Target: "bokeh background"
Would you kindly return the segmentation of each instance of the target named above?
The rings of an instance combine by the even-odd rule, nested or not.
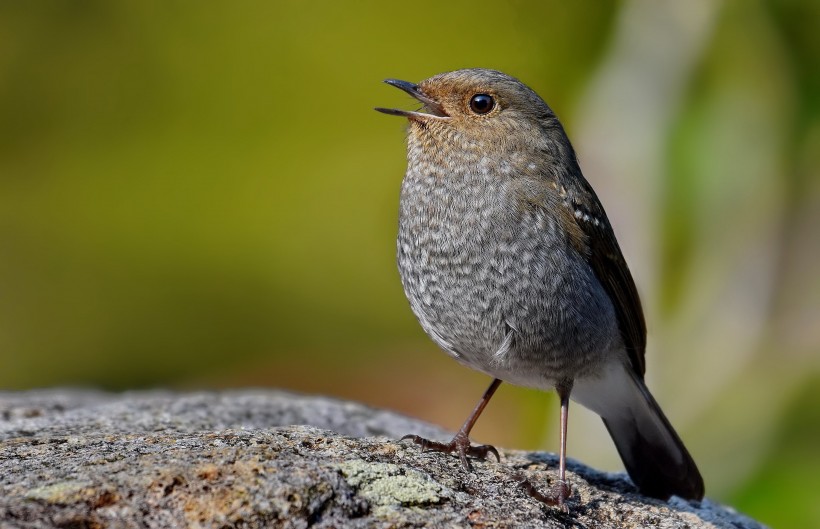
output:
[[[399,410],[452,428],[458,427],[489,381],[446,358],[421,332],[404,300],[394,262],[398,191],[405,164],[403,121],[371,111],[373,106],[413,107],[407,96],[380,83],[386,76],[416,81],[442,71],[471,66],[491,67],[516,75],[542,94],[563,120],[579,154],[583,170],[602,198],[643,296],[650,329],[648,382],[702,467],[709,495],[776,527],[819,527],[820,411],[820,1],[762,0],[431,2],[242,1],[217,3],[86,0],[0,3],[0,387],[13,390],[63,385],[124,389],[267,386],[338,396]],[[556,397],[504,385],[475,430],[475,438],[501,446],[556,450]],[[621,463],[599,420],[576,405],[571,416],[570,455],[600,467],[618,469]]]

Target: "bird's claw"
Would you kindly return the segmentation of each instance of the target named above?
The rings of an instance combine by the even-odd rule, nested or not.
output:
[[[572,493],[570,485],[564,480],[557,480],[546,493],[539,491],[531,481],[519,473],[516,478],[529,496],[547,505],[555,507],[565,513],[570,513],[566,501]]]
[[[468,437],[459,433],[450,442],[446,443],[434,441],[411,434],[403,436],[401,440],[410,440],[421,447],[422,452],[426,452],[431,451],[451,454],[456,453],[459,457],[465,469],[469,471],[472,467],[467,457],[486,460],[490,454],[494,455],[497,461],[500,462],[500,457],[499,453],[495,447],[491,445],[472,445]]]

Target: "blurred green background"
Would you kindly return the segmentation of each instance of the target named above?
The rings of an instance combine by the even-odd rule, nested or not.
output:
[[[470,66],[493,67],[519,77],[542,95],[563,119],[588,177],[605,204],[642,293],[650,329],[648,382],[701,465],[709,495],[776,527],[820,527],[816,477],[820,472],[820,76],[820,2],[735,0],[576,2],[341,2],[251,1],[218,3],[87,1],[0,3],[0,386],[6,390],[70,384],[114,389],[272,386],[357,399],[457,428],[489,381],[442,355],[420,330],[404,300],[394,262],[398,191],[405,164],[403,121],[372,112],[373,106],[413,107],[408,97],[380,83],[386,76],[416,81],[440,72]],[[556,450],[555,396],[504,386],[479,423],[475,438],[501,446]],[[574,407],[569,442],[571,456],[604,468],[621,468],[614,449],[597,417]]]

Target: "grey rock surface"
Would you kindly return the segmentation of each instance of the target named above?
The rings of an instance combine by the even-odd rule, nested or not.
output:
[[[758,528],[763,526],[723,506],[705,500],[698,505],[675,499],[665,503],[640,496],[624,475],[602,473],[572,461],[569,478],[574,490],[567,515],[528,497],[518,478],[522,475],[544,490],[551,485],[557,460],[552,454],[501,450],[503,462],[475,462],[473,472],[464,471],[456,457],[422,452],[414,445],[394,440],[410,432],[446,441],[447,431],[386,411],[332,399],[261,390],[192,393],[140,392],[117,394],[69,390],[0,393],[0,528],[206,528],[307,527],[398,528],[402,527],[551,528],[567,527]]]

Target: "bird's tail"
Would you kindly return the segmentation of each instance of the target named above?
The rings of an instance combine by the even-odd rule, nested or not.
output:
[[[695,462],[642,380],[627,367],[620,363],[612,363],[601,378],[577,379],[571,394],[573,399],[601,416],[614,442],[629,475],[643,495],[666,500],[672,495],[691,500],[701,500],[704,494],[704,483]]]

